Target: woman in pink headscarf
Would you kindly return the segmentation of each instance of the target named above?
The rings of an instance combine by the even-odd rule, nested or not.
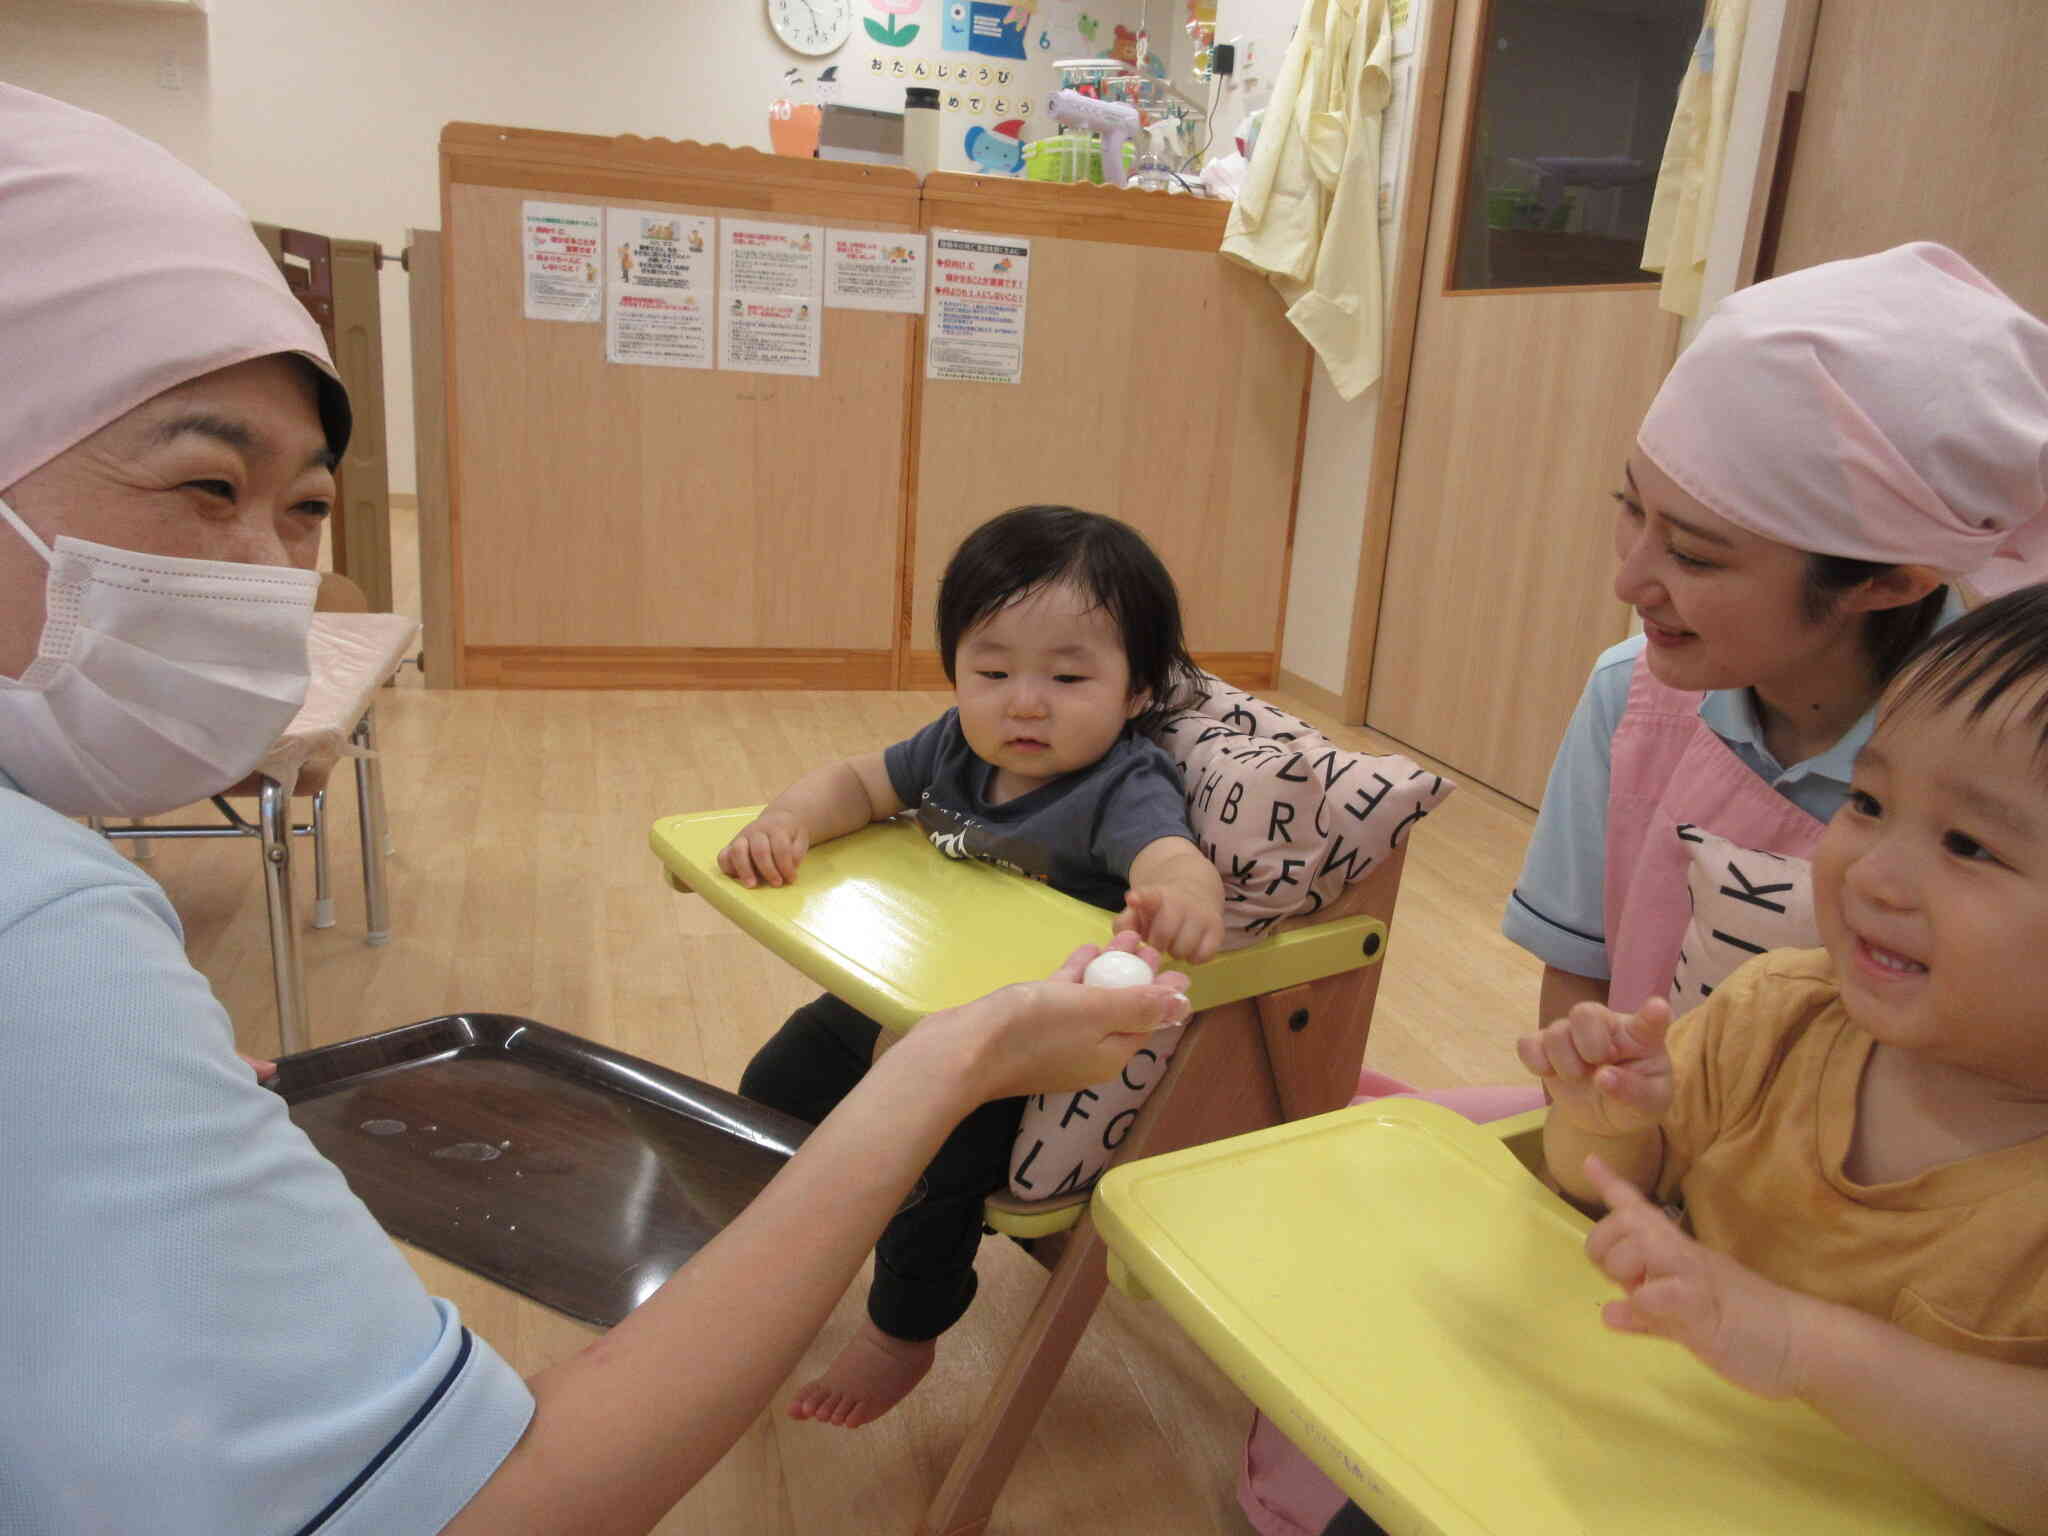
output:
[[[162,811],[218,791],[250,771],[303,698],[319,536],[349,430],[348,406],[321,339],[231,202],[161,151],[103,119],[0,84],[0,940],[0,1242],[0,1529],[10,1532],[325,1533],[638,1531],[648,1529],[745,1429],[788,1373],[944,1134],[985,1099],[1074,1087],[1112,1075],[1149,1031],[1186,1015],[1173,973],[1126,993],[1080,987],[1086,948],[1053,977],[927,1019],[812,1136],[752,1206],[605,1340],[525,1383],[418,1280],[343,1181],[235,1056],[229,1020],[183,953],[179,923],[160,889],[71,816]]]
[[[1591,999],[1626,1012],[1671,991],[1689,916],[1688,853],[1704,837],[1803,861],[1844,796],[1880,690],[1911,647],[1974,600],[2048,577],[2048,331],[1951,250],[1920,242],[1791,274],[1736,293],[1721,305],[1674,367],[1645,419],[1615,495],[1616,594],[1637,611],[1644,631],[1601,655],[1560,749],[1502,930],[1545,962],[1539,1024]],[[1817,934],[1758,905],[1760,947],[1818,943]],[[1673,1008],[1698,1002],[1699,981]]]

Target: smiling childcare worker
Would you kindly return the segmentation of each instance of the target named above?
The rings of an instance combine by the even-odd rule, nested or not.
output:
[[[1601,655],[1560,747],[1502,931],[1545,962],[1539,1025],[1590,999],[1629,1013],[1670,987],[1689,912],[1683,823],[1749,848],[1806,859],[1844,797],[1881,688],[1916,642],[1963,611],[1961,586],[1990,597],[2048,575],[2048,331],[1954,252],[1928,242],[1795,272],[1735,293],[1721,304],[1674,366],[1644,420],[1617,494],[1615,595],[1636,609],[1645,631]],[[1817,945],[1812,932],[1783,942]]]
[[[584,1352],[524,1382],[422,1285],[368,1213],[234,1054],[231,1023],[183,954],[178,920],[158,887],[70,816],[169,809],[224,787],[250,770],[303,697],[317,544],[350,416],[320,336],[230,201],[162,151],[102,118],[0,85],[0,717],[0,1025],[7,1049],[0,1143],[0,1532],[229,1533],[644,1532],[723,1454],[789,1372],[934,1148],[971,1107],[994,1097],[1078,1087],[1114,1075],[1149,1030],[1185,1017],[1176,974],[1123,993],[1079,986],[1084,948],[1051,980],[1015,986],[927,1020],[875,1068],[747,1211],[633,1315]]]

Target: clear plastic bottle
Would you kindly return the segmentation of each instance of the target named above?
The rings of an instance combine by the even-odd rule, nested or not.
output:
[[[908,86],[903,117],[903,156],[905,165],[921,177],[937,170],[940,156],[941,126],[938,89]]]

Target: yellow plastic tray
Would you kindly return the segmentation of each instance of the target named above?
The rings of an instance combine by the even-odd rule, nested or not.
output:
[[[700,895],[775,953],[880,1024],[900,1033],[931,1012],[972,1000],[1005,983],[1045,977],[1079,944],[1109,942],[1111,914],[992,865],[944,858],[908,818],[879,823],[810,849],[792,886],[747,889],[717,870],[716,855],[760,808],[669,816],[654,823],[649,841],[674,882]],[[1197,1010],[1377,962],[1385,950],[1385,926],[1369,917],[1350,917],[1286,933],[1225,954],[1190,972],[1190,998]]]
[[[1533,1180],[1498,1137],[1436,1105],[1395,1099],[1111,1169],[1091,1207],[1124,1288],[1157,1299],[1207,1354],[1392,1536],[1565,1536],[1787,1532],[1808,1536],[1990,1531],[1796,1403],[1767,1403],[1727,1385],[1677,1345],[1607,1331],[1598,1308],[1616,1293],[1582,1254],[1587,1222]]]

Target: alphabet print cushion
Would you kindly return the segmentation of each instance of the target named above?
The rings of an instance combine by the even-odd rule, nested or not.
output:
[[[1191,702],[1162,728],[1157,738],[1183,772],[1193,836],[1224,878],[1225,948],[1240,948],[1262,939],[1285,917],[1315,914],[1402,845],[1409,828],[1449,795],[1454,785],[1402,756],[1365,754],[1337,747],[1308,723],[1206,674],[1206,696]],[[1178,1044],[1179,1030],[1155,1034],[1121,1077],[1077,1092],[1028,1099],[1010,1162],[1010,1188],[1021,1199],[1043,1199],[1089,1188],[1107,1167]]]
[[[1689,846],[1688,886],[1693,911],[1681,947],[1669,998],[1675,1016],[1704,1000],[1723,980],[1754,955],[1777,948],[1816,948],[1821,942],[1814,914],[1811,864],[1805,859],[1749,849],[1690,824],[1680,824],[1675,834]]]

